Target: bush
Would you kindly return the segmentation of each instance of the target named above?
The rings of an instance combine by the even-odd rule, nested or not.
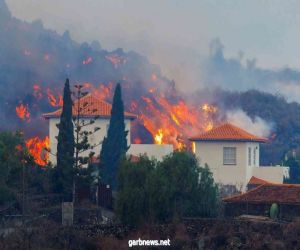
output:
[[[119,191],[117,199],[117,214],[122,223],[132,225],[137,225],[142,223],[157,222],[168,222],[176,218],[201,216],[202,217],[212,217],[217,215],[218,199],[218,191],[217,187],[214,183],[212,175],[207,166],[201,168],[193,154],[186,152],[175,152],[164,158],[161,163],[143,156],[138,162],[132,162],[128,158],[121,164],[119,175]]]
[[[0,189],[0,205],[2,205],[8,202],[14,201],[15,199],[15,197],[13,193],[9,188],[5,186],[1,186]]]

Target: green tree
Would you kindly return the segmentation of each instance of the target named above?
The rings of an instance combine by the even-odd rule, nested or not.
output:
[[[124,107],[122,99],[121,87],[120,84],[117,84],[114,94],[110,122],[107,135],[104,139],[102,145],[100,156],[100,167],[102,175],[103,181],[106,184],[110,184],[114,190],[117,186],[117,174],[121,159],[125,156],[126,153],[129,148],[127,145],[127,138],[128,131],[125,131],[124,112]]]
[[[135,225],[144,223],[169,222],[175,218],[190,217],[213,217],[217,215],[218,209],[218,189],[209,170],[208,166],[200,167],[194,155],[188,152],[183,152],[176,151],[164,158],[162,162],[159,162],[142,157],[139,162],[130,162],[128,159],[120,165],[119,178],[119,190],[117,200],[117,215],[124,224]]]
[[[74,140],[74,128],[72,118],[72,104],[73,106],[71,95],[70,87],[69,83],[69,79],[67,79],[65,84],[63,98],[63,106],[59,124],[57,126],[59,130],[58,136],[57,138],[58,142],[57,147],[57,166],[55,174],[56,190],[57,191],[63,194],[64,201],[72,201],[73,177],[74,153],[74,149],[75,145]]]
[[[194,201],[197,203],[192,207],[195,209],[191,209],[189,215],[194,216],[210,217],[214,217],[218,214],[219,208],[219,191],[217,186],[214,182],[213,176],[209,169],[209,167],[206,163],[204,169],[203,167],[199,168],[199,179],[196,196]]]
[[[135,225],[141,224],[149,215],[149,198],[148,189],[150,178],[154,171],[156,163],[155,161],[143,156],[138,162],[131,162],[130,158],[123,160],[120,166],[118,177],[118,188],[119,190],[117,198],[117,206],[116,210],[118,215],[120,219],[124,224]]]
[[[16,199],[21,192],[22,187],[22,178],[24,178],[24,174],[22,177],[22,170],[27,169],[28,166],[33,163],[33,159],[28,153],[26,149],[22,134],[18,132],[1,132],[0,135],[0,204],[9,201]]]
[[[154,197],[153,210],[160,214],[155,217],[160,221],[165,221],[175,217],[196,216],[201,216],[208,217],[215,216],[217,212],[218,192],[217,186],[214,182],[211,172],[209,170],[208,166],[200,167],[197,160],[193,154],[185,151],[176,151],[164,158],[162,162],[158,164],[157,170],[156,181],[158,180],[158,183],[153,183],[151,187],[156,187],[150,196],[150,197]],[[159,211],[155,208],[162,206]]]

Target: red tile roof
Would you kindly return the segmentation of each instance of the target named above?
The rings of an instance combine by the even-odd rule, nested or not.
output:
[[[98,98],[91,94],[88,94],[80,99],[79,104],[81,115],[83,117],[101,117],[108,118],[112,115],[111,114],[112,105]],[[60,109],[53,112],[44,114],[43,115],[44,118],[49,118],[60,117],[62,110],[63,109]],[[124,111],[125,118],[134,119],[138,116],[131,113]],[[78,101],[74,102],[72,113],[73,111],[73,116],[75,116],[78,114],[77,110],[78,104],[77,106]]]
[[[253,185],[260,185],[270,183],[265,180],[258,178],[254,176],[252,176],[248,183],[248,184]]]
[[[206,132],[203,133],[198,136],[190,138],[189,140],[194,141],[244,141],[261,142],[265,142],[268,140],[265,138],[259,137],[249,133],[246,131],[229,123],[226,123],[222,125],[212,129],[210,131]]]
[[[224,202],[231,203],[245,203],[266,204],[270,204],[274,203],[283,204],[294,204],[300,205],[300,184],[272,184],[268,183],[259,186],[243,194],[238,195],[223,199]]]

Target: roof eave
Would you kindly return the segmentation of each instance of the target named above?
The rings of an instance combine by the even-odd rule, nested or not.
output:
[[[99,115],[100,116],[94,115],[82,115],[79,117],[84,118],[106,118],[110,119],[111,116],[107,116]],[[61,116],[59,115],[43,114],[42,117],[46,118],[44,119],[58,118]],[[137,119],[137,116],[132,115],[132,116],[127,115],[127,117],[125,114],[124,118],[127,119],[129,119],[133,121],[133,120]],[[75,117],[77,116],[72,116]]]
[[[269,140],[265,139],[252,139],[254,140],[246,139],[224,139],[226,138],[222,139],[210,139],[194,138],[188,138],[188,140],[192,141],[196,141],[213,142],[222,142],[220,141],[225,142],[227,141],[232,142],[254,142],[265,143]]]
[[[284,202],[276,200],[267,200],[269,201],[265,200],[261,201],[253,200],[255,201],[247,200],[232,200],[232,201],[224,199],[223,202],[232,204],[235,203],[239,203],[246,204],[244,203],[253,204],[270,204],[270,205],[274,203],[282,204],[287,205],[300,205],[300,202],[296,202],[292,201],[288,202],[286,201]]]

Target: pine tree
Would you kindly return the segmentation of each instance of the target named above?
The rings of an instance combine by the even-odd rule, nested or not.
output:
[[[57,153],[57,169],[56,173],[57,191],[63,194],[64,201],[72,201],[73,174],[74,156],[74,130],[72,118],[72,101],[70,87],[69,83],[69,79],[67,79],[64,87],[63,106],[59,124],[57,126],[59,130],[58,136]]]
[[[117,84],[114,94],[110,122],[108,132],[106,137],[104,138],[100,155],[100,171],[102,174],[102,179],[105,184],[109,184],[115,190],[117,186],[117,177],[118,169],[120,164],[120,160],[124,157],[126,153],[129,148],[127,145],[127,138],[128,131],[125,131],[124,112],[124,107],[122,99],[121,87],[120,84]]]

